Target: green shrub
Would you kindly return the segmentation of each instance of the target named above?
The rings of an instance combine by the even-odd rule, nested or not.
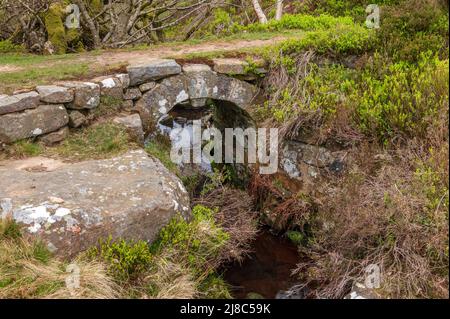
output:
[[[380,77],[373,73],[370,69],[366,69],[359,81],[359,89],[355,90],[352,98],[357,112],[357,123],[364,132],[376,135],[383,140],[389,138],[398,133],[413,136],[423,136],[432,120],[438,113],[448,107],[448,85],[449,67],[448,60],[442,61],[429,55],[422,54],[418,65],[401,62],[390,65],[387,72]]]
[[[281,20],[271,20],[265,24],[257,23],[246,26],[235,26],[235,32],[241,32],[245,31],[250,32],[278,31],[294,29],[298,29],[307,31],[324,30],[335,27],[339,25],[345,25],[350,26],[354,24],[352,17],[334,17],[327,15],[314,16],[305,14],[298,14],[296,15],[284,14]]]
[[[434,0],[409,0],[401,2],[398,6],[386,6],[382,7],[382,14],[381,27],[378,31],[378,50],[388,54],[398,61],[403,60],[416,62],[420,55],[419,53],[430,50],[434,53],[438,52],[448,56],[448,52],[442,52],[443,48],[448,46],[448,16],[447,9],[442,7]]]
[[[93,248],[88,252],[91,257],[99,257],[107,263],[109,271],[116,279],[124,281],[137,278],[137,277],[145,272],[149,268],[152,257],[147,243],[142,241],[135,242],[131,241],[129,242],[122,240],[115,242],[110,238],[99,242],[99,247]]]
[[[152,246],[152,251],[157,252],[166,249],[173,250],[184,258],[186,258],[194,272],[201,272],[208,269],[210,265],[215,263],[221,249],[229,239],[229,235],[225,232],[215,223],[214,216],[215,212],[207,207],[197,205],[192,209],[193,220],[189,223],[180,216],[171,220],[169,224],[161,230],[158,240]]]
[[[314,49],[317,53],[355,54],[371,50],[373,41],[372,31],[362,26],[354,25],[352,26],[340,26],[327,31],[323,30],[311,32],[306,34],[305,38],[299,39],[287,40],[280,45],[280,50],[285,54],[299,53],[300,52],[309,49]]]

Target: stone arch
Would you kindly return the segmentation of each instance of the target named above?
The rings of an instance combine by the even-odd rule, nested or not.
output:
[[[164,79],[152,90],[144,94],[140,100],[136,103],[136,108],[140,113],[146,127],[150,127],[150,123],[156,123],[172,109],[176,105],[189,101],[193,107],[203,107],[208,99],[220,100],[232,103],[247,112],[259,90],[256,86],[244,81],[212,71],[208,65],[184,65],[182,73]]]

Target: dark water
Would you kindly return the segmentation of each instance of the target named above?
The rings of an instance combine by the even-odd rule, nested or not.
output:
[[[265,230],[259,234],[253,245],[253,253],[241,264],[236,263],[229,266],[224,274],[224,278],[228,284],[232,285],[232,291],[233,297],[241,299],[247,298],[249,293],[256,293],[267,299],[271,299],[275,298],[278,292],[289,289],[297,283],[295,277],[291,276],[291,272],[299,261],[299,257],[297,247],[288,240],[284,238],[272,235],[269,231]]]

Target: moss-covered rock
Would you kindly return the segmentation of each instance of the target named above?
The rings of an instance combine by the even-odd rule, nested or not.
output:
[[[50,6],[48,11],[44,15],[44,21],[45,25],[48,35],[48,39],[53,45],[55,49],[55,54],[65,54],[67,50],[67,46],[66,33],[65,28],[63,22],[63,16],[64,12],[62,4],[58,3],[55,3]]]

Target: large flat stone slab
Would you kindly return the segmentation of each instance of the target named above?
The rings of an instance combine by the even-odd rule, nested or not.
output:
[[[25,235],[43,240],[59,256],[73,256],[79,252],[97,244],[99,239],[104,239],[111,235],[113,239],[142,240],[150,242],[154,240],[161,229],[178,213],[186,219],[190,218],[189,196],[178,178],[167,170],[158,160],[150,157],[142,150],[135,150],[112,159],[89,161],[72,164],[68,164],[45,158],[33,158],[28,160],[0,163],[0,214],[4,217],[9,215],[22,226]]]
[[[159,60],[153,60],[145,63],[134,65],[127,67],[127,71],[129,75],[130,79],[130,86],[134,86],[142,84],[146,82],[151,81],[158,80],[169,76],[178,74],[182,72],[181,66],[177,64],[175,60],[165,59]]]
[[[33,91],[31,92],[23,93],[10,96],[4,95],[0,95],[0,115],[11,113],[18,112],[28,109],[36,108],[39,104],[39,94]]]
[[[0,116],[0,142],[7,143],[12,143],[18,140],[29,138],[56,131],[67,124],[70,119],[64,105],[42,105],[37,108],[18,113],[13,113]]]

